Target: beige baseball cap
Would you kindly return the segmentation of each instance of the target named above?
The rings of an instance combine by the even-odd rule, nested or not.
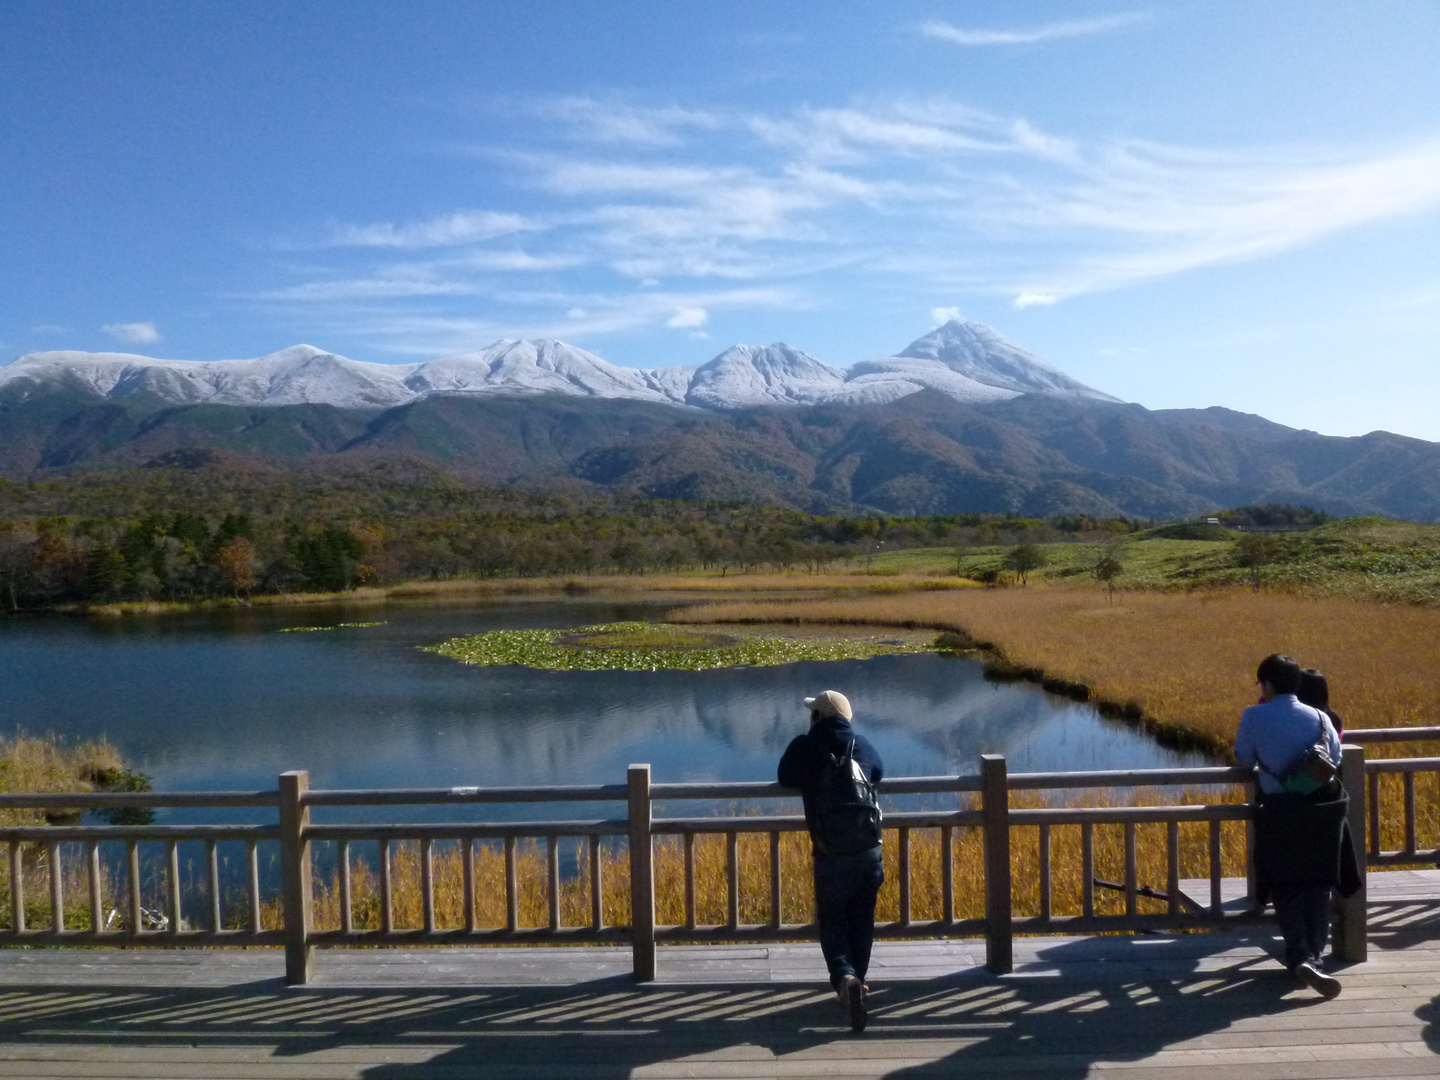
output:
[[[812,697],[804,698],[804,705],[810,710],[823,716],[833,715],[838,716],[848,721],[853,719],[853,711],[847,698],[841,693],[831,690],[826,690]]]

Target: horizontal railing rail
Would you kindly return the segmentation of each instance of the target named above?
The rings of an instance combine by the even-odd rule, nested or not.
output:
[[[652,783],[649,766],[631,766],[624,784],[345,790],[310,789],[305,772],[285,773],[274,792],[0,794],[0,809],[57,813],[119,809],[274,808],[275,820],[265,824],[31,824],[0,827],[0,845],[9,846],[10,928],[0,928],[0,943],[285,944],[287,979],[301,983],[311,976],[316,946],[544,941],[630,943],[637,979],[654,978],[657,942],[814,939],[816,928],[799,906],[785,919],[788,875],[804,873],[806,820],[798,811],[797,791],[769,782]],[[1254,917],[1253,906],[1224,903],[1222,868],[1238,864],[1242,827],[1247,865],[1254,770],[1235,767],[1008,773],[1003,756],[985,756],[976,775],[886,778],[877,787],[886,799],[926,795],[919,809],[892,809],[885,816],[890,916],[876,930],[892,937],[984,934],[989,967],[1008,971],[1016,932],[1089,932],[1214,927]],[[1423,741],[1440,736],[1440,727],[1347,732],[1341,778],[1351,797],[1352,830],[1364,836],[1371,866],[1430,861],[1437,853],[1416,845],[1416,775],[1440,771],[1440,758],[1365,759],[1365,743]],[[314,809],[398,806],[464,807],[624,803],[621,812],[574,819],[395,822],[311,821]],[[203,844],[206,911],[193,927],[183,911],[177,846]],[[228,843],[245,849],[245,902],[239,915],[223,919],[218,853]],[[679,920],[660,926],[656,922],[656,852],[680,873]],[[700,905],[696,883],[699,848],[723,841],[723,892]],[[1379,803],[1395,784],[1405,805],[1403,846],[1381,851]],[[1347,957],[1364,958],[1364,893],[1346,905],[1340,946]],[[436,903],[436,866],[439,852],[459,860],[460,909]],[[257,848],[278,845],[281,893],[276,903],[262,905]],[[141,852],[163,851],[161,910],[143,906]],[[119,846],[123,899],[107,913],[102,887],[106,845]],[[478,880],[480,856],[503,863],[502,915],[481,925],[479,892],[499,902],[499,878]],[[315,925],[315,859],[335,869],[329,923]],[[48,924],[27,928],[27,878],[49,878]],[[1153,834],[1162,838],[1164,880],[1141,881],[1139,853]],[[543,880],[543,915],[521,919],[521,854],[532,887]],[[983,891],[983,907],[957,895],[957,857],[981,858],[980,876],[967,870],[966,882]],[[67,925],[65,889],[82,879],[90,910]],[[419,885],[416,925],[400,925],[396,892]],[[723,812],[655,816],[674,802],[730,803]],[[1201,896],[1182,891],[1182,865],[1205,867]],[[1183,801],[1131,806],[1138,794],[1179,788]],[[354,875],[357,847],[371,872],[362,901]],[[1055,897],[1057,854],[1070,869],[1063,905]],[[698,908],[722,903],[719,922],[702,922]],[[78,851],[81,873],[67,877],[65,855]],[[768,846],[768,881],[752,877]],[[741,845],[754,856],[742,885]],[[926,875],[916,879],[917,851],[926,853]],[[1079,794],[1086,789],[1108,793],[1098,803]],[[400,879],[414,867],[418,882]],[[606,883],[617,872],[629,881]]]

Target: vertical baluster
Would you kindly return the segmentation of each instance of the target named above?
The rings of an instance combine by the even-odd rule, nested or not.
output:
[[[1009,974],[1013,969],[1013,873],[1011,853],[1008,769],[1004,755],[981,755],[981,793],[984,816],[986,966],[993,974]]]
[[[550,834],[546,837],[547,857],[547,891],[549,928],[554,931],[561,927],[560,908],[559,847],[559,837]]]
[[[1050,919],[1052,915],[1052,878],[1051,855],[1051,828],[1049,824],[1040,824],[1039,829],[1039,868],[1040,914],[1042,919]]]
[[[1137,877],[1136,830],[1134,822],[1126,822],[1124,828],[1125,858],[1125,913],[1127,917],[1134,917],[1137,911],[1136,881]]]
[[[101,872],[98,842],[90,839],[86,844],[86,858],[89,895],[91,930],[100,933],[105,927],[105,920],[101,887]]]
[[[1413,856],[1416,851],[1416,821],[1417,815],[1415,781],[1415,771],[1408,770],[1402,774],[1403,780],[1405,854]]]
[[[947,923],[953,923],[955,916],[953,872],[954,868],[953,847],[953,826],[946,825],[941,827],[941,878],[942,900],[942,920]]]
[[[727,885],[727,926],[733,929],[739,926],[739,884],[738,861],[738,835],[734,830],[726,833],[727,848],[726,857]]]
[[[218,934],[223,928],[223,919],[217,842],[209,839],[206,843],[206,857],[209,903],[210,931]]]
[[[777,930],[782,924],[782,913],[781,909],[782,897],[780,832],[773,829],[769,834],[770,848],[770,926]]]
[[[472,836],[462,840],[463,864],[463,885],[464,927],[466,931],[472,933],[477,929],[476,912],[475,867],[475,842]]]
[[[435,931],[435,908],[433,884],[433,842],[429,837],[421,840],[421,875],[423,931],[428,935]]]
[[[1082,850],[1082,912],[1085,917],[1093,917],[1095,913],[1094,902],[1094,857],[1093,822],[1083,822],[1081,828]]]
[[[350,933],[354,930],[350,850],[350,841],[345,838],[337,842],[337,863],[339,878],[340,927],[343,932]]]
[[[9,852],[12,910],[12,928],[17,935],[25,930],[24,888],[22,848],[19,840],[11,840]]]
[[[64,930],[63,888],[61,871],[60,844],[52,842],[47,845],[47,857],[49,865],[50,891],[52,911],[51,926],[52,932],[59,936]]]
[[[384,933],[390,933],[394,931],[391,846],[389,840],[381,839],[379,843],[379,862],[381,893],[381,928]]]
[[[515,845],[515,836],[506,836],[504,842],[505,875],[507,912],[506,919],[506,927],[509,932],[514,933],[518,928],[518,890]]]
[[[142,913],[140,867],[138,845],[136,841],[131,840],[127,842],[127,865],[129,893],[130,921],[131,934],[139,935],[142,931]]]
[[[167,843],[166,856],[166,863],[169,888],[169,903],[171,924],[169,929],[171,936],[181,933],[181,887],[178,856],[178,842],[170,839]]]
[[[596,834],[589,837],[591,917],[591,928],[598,932],[604,928],[603,888],[603,870],[601,836]]]
[[[902,926],[908,926],[911,921],[911,883],[910,828],[902,826],[898,831],[899,839],[898,861],[899,875],[899,898],[900,904],[899,921]]]
[[[1216,818],[1209,822],[1210,897],[1210,907],[1212,914],[1218,917],[1223,914],[1222,873],[1222,852],[1221,848],[1222,822]]]
[[[1179,850],[1179,822],[1170,820],[1167,824],[1167,876],[1168,912],[1172,917],[1181,913],[1180,901],[1179,870],[1180,863]]]
[[[683,833],[685,892],[685,925],[687,929],[695,930],[696,924],[695,877],[694,849],[696,836],[693,832]]]
[[[263,928],[258,859],[258,843],[254,840],[247,840],[247,871],[250,915],[250,926],[252,933],[261,933]]]
[[[1368,775],[1368,810],[1369,814],[1368,831],[1369,852],[1371,857],[1378,857],[1382,851],[1380,831],[1380,773],[1373,772]]]

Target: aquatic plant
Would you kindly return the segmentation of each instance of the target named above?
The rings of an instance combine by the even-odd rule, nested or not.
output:
[[[879,655],[933,651],[931,645],[897,640],[876,641],[854,636],[802,637],[728,636],[645,622],[624,622],[567,630],[504,630],[460,637],[420,648],[469,664],[488,666],[517,665],[550,670],[706,670],[742,666],[772,666],[810,660],[830,661],[866,658]]]
[[[386,625],[385,621],[377,622],[350,622],[319,626],[303,626],[283,628],[277,631],[281,633],[296,632],[311,632],[326,631],[345,628],[365,628]]]

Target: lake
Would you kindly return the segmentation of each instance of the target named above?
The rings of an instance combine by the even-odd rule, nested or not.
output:
[[[318,607],[256,609],[115,620],[50,617],[0,619],[0,719],[6,730],[110,741],[132,767],[153,777],[156,790],[273,789],[279,771],[307,768],[315,788],[426,787],[623,782],[628,763],[649,762],[656,781],[769,780],[784,746],[807,725],[801,698],[830,687],[844,692],[855,706],[857,727],[873,740],[891,775],[974,773],[980,753],[1005,753],[1011,771],[1162,767],[1208,764],[1204,755],[1167,750],[1127,725],[1103,719],[1092,709],[1028,686],[988,682],[977,660],[929,654],[700,672],[560,672],[468,666],[415,648],[464,633],[532,627],[565,628],[626,619],[658,618],[669,604],[547,600],[458,606]],[[246,820],[245,811],[168,811],[160,820]],[[384,625],[281,634],[283,628],[373,620]],[[380,816],[398,821],[435,817],[427,808],[384,808]]]

